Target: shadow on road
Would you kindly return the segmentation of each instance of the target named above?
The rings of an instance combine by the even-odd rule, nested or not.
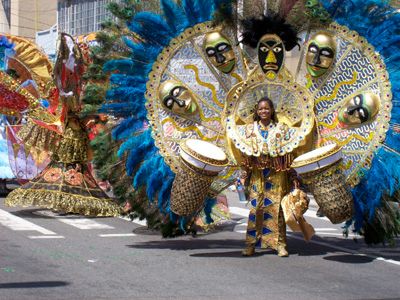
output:
[[[375,259],[374,258],[365,256],[346,254],[342,254],[344,255],[334,255],[323,257],[323,259],[330,261],[332,261],[344,263],[356,264],[369,263],[373,261]]]
[[[53,217],[40,214],[39,212],[43,211],[47,211],[47,209],[45,208],[26,208],[28,209],[23,209],[10,212],[12,214],[18,217],[23,218],[32,218],[45,219],[49,219],[53,218]]]
[[[23,288],[44,288],[59,287],[69,285],[69,283],[64,281],[38,281],[34,282],[19,282],[1,283],[0,285],[0,289],[5,289],[18,288],[16,289]]]
[[[258,257],[275,253],[271,250],[272,251],[262,251],[256,252],[253,256],[249,257],[243,257],[240,250],[237,251],[222,252],[202,253],[198,253],[189,255],[192,257],[209,258],[215,257],[216,258],[233,258],[250,259],[254,257]]]
[[[10,212],[12,214],[16,216],[21,218],[44,219],[52,219],[56,217],[62,217],[72,219],[80,219],[84,218],[89,219],[96,219],[109,218],[111,217],[92,216],[88,216],[72,213],[67,213],[59,211],[53,211],[49,209],[45,208],[39,208],[41,207],[37,208],[30,208],[18,210]]]
[[[149,229],[149,228],[142,226],[144,227],[139,227],[132,230],[133,233],[143,235],[160,236],[161,236],[160,231],[158,230]]]
[[[131,248],[146,249],[159,249],[182,250],[188,250],[211,249],[240,249],[244,246],[244,241],[240,240],[232,239],[223,239],[219,240],[209,239],[193,238],[187,239],[177,238],[172,240],[168,240],[164,239],[155,241],[148,241],[143,243],[139,243],[131,245],[126,246]]]
[[[194,250],[211,249],[215,250],[220,249],[235,249],[235,251],[221,252],[214,252],[207,253],[191,254],[192,256],[205,257],[241,257],[241,252],[244,246],[245,242],[244,240],[230,239],[210,239],[205,237],[190,238],[186,237],[167,240],[166,239],[150,241],[128,245],[127,247],[139,249],[167,249],[179,251],[186,250]],[[328,254],[327,248],[317,245],[305,245],[305,242],[288,238],[288,249],[291,254],[296,254],[300,256],[305,256],[324,255]],[[256,255],[262,255],[275,253],[275,251],[268,249],[262,249],[256,248]],[[334,249],[332,252],[336,252]]]
[[[377,256],[381,256],[384,252],[384,258],[389,258],[398,259],[399,252],[393,248],[371,247],[366,247],[364,243],[354,243],[354,241],[337,238],[323,238],[316,236],[312,239],[318,243],[307,243],[302,240],[288,236],[288,250],[290,255],[307,256],[322,256],[324,260],[334,261],[342,263],[355,264],[369,263],[373,261],[374,257],[364,256],[369,254]],[[209,239],[210,235],[205,235],[194,238],[187,237],[172,239],[162,239],[128,245],[126,246],[130,248],[143,249],[167,249],[179,251],[196,250],[210,250],[209,252],[203,253],[191,253],[190,256],[203,258],[218,257],[222,257],[241,258],[241,251],[244,246],[244,240],[232,239]],[[275,251],[267,249],[256,249],[256,256],[269,255],[275,255]],[[343,250],[348,248],[350,252],[360,253],[362,255],[347,253]],[[232,251],[217,252],[224,249],[227,250],[232,249]],[[386,254],[383,250],[389,250]],[[335,248],[340,247],[341,249]]]

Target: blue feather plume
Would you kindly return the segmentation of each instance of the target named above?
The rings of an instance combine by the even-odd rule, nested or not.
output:
[[[0,35],[0,70],[4,70],[6,68],[5,63],[6,65],[6,58],[7,56],[10,57],[14,55],[15,53],[14,49],[14,44],[8,40],[5,36]]]
[[[150,151],[149,152],[145,154],[145,158],[142,163],[136,172],[133,183],[134,188],[137,189],[138,187],[146,185],[147,181],[154,170],[157,170],[157,167],[159,163],[159,157],[154,155],[153,156],[154,152]]]
[[[163,13],[167,23],[173,32],[178,33],[182,32],[184,29],[188,27],[189,23],[185,13],[181,6],[177,4],[172,0],[161,0],[161,6],[163,10]]]
[[[115,140],[121,140],[126,139],[135,133],[139,131],[143,131],[146,124],[145,120],[134,118],[135,117],[130,117],[126,119],[125,119],[116,127],[112,130],[112,138]]]
[[[199,1],[197,0],[183,0],[182,2],[182,6],[186,14],[189,24],[189,26],[193,26],[201,22],[201,8],[199,5]]]
[[[156,194],[159,188],[162,184],[163,178],[163,176],[161,168],[161,163],[163,159],[160,155],[156,155],[157,163],[155,164],[155,168],[151,175],[149,177],[147,184],[146,192],[148,197],[151,202],[155,200]]]
[[[213,223],[214,221],[211,214],[212,214],[212,210],[215,205],[216,205],[217,201],[215,198],[208,198],[205,200],[204,211],[206,219],[206,223],[209,224]]]
[[[149,12],[141,12],[136,14],[132,22],[128,25],[129,29],[139,35],[145,41],[161,47],[167,46],[170,40],[176,36],[162,16]],[[153,29],[157,28],[157,30]]]
[[[127,46],[131,49],[132,53],[132,59],[134,60],[145,64],[150,62],[152,63],[157,57],[160,51],[160,47],[158,46],[152,46],[151,44],[147,43],[139,42],[135,42],[128,38],[124,38],[124,41]]]
[[[211,20],[213,12],[213,8],[215,7],[214,2],[216,1],[203,0],[199,0],[199,4],[201,8],[201,13],[200,17],[203,22]]]
[[[118,60],[112,60],[105,63],[103,67],[103,71],[105,72],[109,72],[116,71],[128,73],[131,71],[133,64],[132,60],[130,59],[120,59]]]

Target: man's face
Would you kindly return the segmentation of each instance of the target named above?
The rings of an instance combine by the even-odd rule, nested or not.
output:
[[[194,96],[187,88],[181,85],[177,82],[170,80],[166,80],[160,87],[159,94],[159,98],[163,106],[167,109],[177,114],[182,115],[191,115],[197,112],[198,106]]]
[[[205,35],[204,45],[204,49],[209,60],[218,70],[228,75],[234,69],[236,61],[235,54],[232,47],[231,42],[223,35],[219,32],[212,32]]]
[[[364,94],[359,94],[349,99],[339,111],[338,116],[340,122],[345,125],[354,126],[362,124],[371,121],[379,111],[379,107],[380,103],[379,97],[375,94],[371,93],[362,93]]]
[[[336,50],[336,44],[332,36],[325,33],[318,33],[312,37],[308,45],[306,57],[306,62],[307,70],[311,76],[316,77],[323,76],[321,75],[325,74],[333,62]]]
[[[267,34],[262,36],[258,44],[258,54],[259,64],[262,70],[266,75],[267,79],[273,80],[276,78],[279,72],[283,65],[285,49],[282,40],[276,35],[271,34]]]

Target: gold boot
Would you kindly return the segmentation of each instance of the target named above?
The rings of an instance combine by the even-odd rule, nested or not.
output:
[[[277,252],[278,256],[281,257],[288,257],[289,255],[288,251],[287,250],[285,245],[278,245]]]
[[[246,248],[242,250],[242,256],[253,256],[255,253],[255,247],[253,245],[249,245],[247,246],[246,247]]]

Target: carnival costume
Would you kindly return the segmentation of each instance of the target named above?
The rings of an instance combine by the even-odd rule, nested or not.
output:
[[[3,171],[0,175],[4,178],[31,179],[44,167],[38,156],[36,151],[23,146],[22,143],[14,138],[21,126],[20,121],[27,111],[40,105],[38,99],[42,98],[45,91],[46,82],[51,78],[49,71],[50,64],[48,60],[38,49],[32,42],[22,38],[10,35],[1,35],[0,40],[0,112],[3,115],[0,122],[2,131],[1,151]],[[1,181],[5,184],[5,179]]]
[[[47,153],[23,143],[23,141],[18,137],[18,133],[23,126],[23,121],[29,112],[43,105],[48,105],[49,92],[52,90],[52,65],[47,56],[39,50],[37,46],[32,42],[26,39],[17,36],[9,35],[3,37],[13,46],[12,53],[6,56],[7,64],[4,65],[4,73],[2,73],[2,83],[8,85],[9,91],[2,97],[9,100],[5,107],[11,104],[16,107],[9,109],[8,116],[5,121],[6,125],[6,132],[8,147],[8,157],[12,171],[16,179],[25,181],[33,178],[37,175],[45,168],[49,161]]]
[[[6,179],[14,178],[9,162],[8,157],[8,151],[6,138],[5,133],[6,132],[5,127],[5,121],[6,123],[5,117],[0,115],[0,175],[0,196],[7,195],[9,191],[6,186]],[[12,51],[12,44],[4,37],[0,37],[0,70],[4,70],[7,56],[11,54],[9,53],[5,54]],[[0,109],[0,113],[4,113],[4,109]]]
[[[6,185],[6,180],[14,178],[14,174],[13,174],[9,163],[8,156],[8,151],[7,142],[5,136],[5,127],[2,121],[2,119],[0,119],[0,175],[0,197],[3,196],[7,195],[9,192]]]
[[[354,222],[354,230],[364,235],[367,242],[383,242],[395,238],[399,232],[399,213],[395,209],[396,193],[399,189],[399,143],[397,130],[399,86],[399,72],[395,67],[400,59],[398,37],[399,13],[383,1],[267,1],[271,11],[265,16],[256,15],[243,21],[243,32],[237,37],[238,25],[231,2],[222,0],[204,1],[181,0],[181,6],[170,0],[161,0],[162,15],[146,12],[137,13],[126,26],[140,38],[140,43],[125,36],[126,45],[131,48],[131,57],[110,61],[105,66],[106,71],[115,71],[110,78],[113,87],[107,93],[108,103],[101,109],[122,119],[113,132],[114,139],[122,142],[118,155],[126,160],[126,173],[132,177],[137,198],[145,189],[149,201],[157,204],[160,210],[184,228],[204,205],[206,199],[212,198],[239,177],[243,161],[253,166],[263,163],[264,167],[256,169],[250,180],[258,186],[258,197],[248,199],[260,204],[261,194],[265,197],[264,207],[273,204],[287,192],[286,179],[275,174],[276,170],[289,168],[296,153],[305,155],[294,164],[311,191],[315,191],[316,199],[335,224],[348,220],[347,226]],[[266,139],[252,120],[255,103],[264,95],[274,101],[279,126],[272,128]],[[269,246],[276,247],[279,221],[268,224],[269,219],[277,220],[280,212],[275,208],[264,213],[263,241]],[[285,50],[295,49],[298,43],[300,50],[285,59]],[[317,178],[326,186],[315,188],[316,182],[308,178]],[[254,228],[249,226],[248,237],[255,237]],[[266,185],[275,187],[262,193]],[[307,153],[315,147],[318,153]]]
[[[19,133],[19,137],[30,147],[38,148],[51,154],[51,162],[39,175],[26,184],[10,193],[6,200],[6,204],[12,206],[40,206],[61,211],[93,216],[113,216],[118,215],[120,211],[118,205],[111,200],[100,188],[92,176],[88,163],[88,154],[89,148],[87,135],[80,120],[79,113],[81,109],[80,96],[82,85],[81,78],[84,66],[80,50],[69,35],[61,34],[59,43],[57,60],[54,69],[55,88],[52,93],[49,110],[39,109],[33,109],[29,114],[29,121]]]

